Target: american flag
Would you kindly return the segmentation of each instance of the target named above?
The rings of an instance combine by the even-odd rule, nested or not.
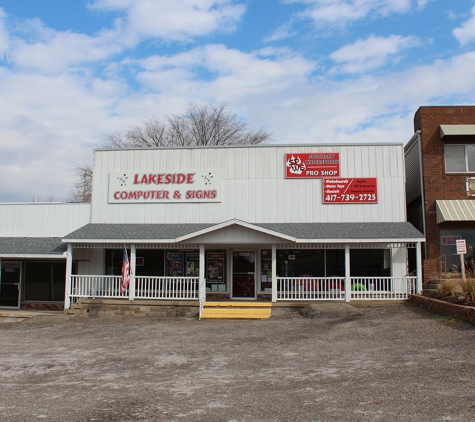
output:
[[[124,248],[123,256],[122,273],[122,282],[121,293],[124,293],[130,281],[130,268],[129,261],[126,248]]]

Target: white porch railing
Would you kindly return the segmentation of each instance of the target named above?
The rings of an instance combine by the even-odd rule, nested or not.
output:
[[[141,276],[136,276],[135,281],[135,298],[152,299],[187,299],[194,300],[198,299],[198,286],[199,277],[163,277]]]
[[[124,293],[121,293],[121,283],[122,279],[121,276],[82,275],[71,275],[71,298],[97,297],[112,298],[129,298],[128,288]]]
[[[277,296],[277,300],[331,300],[344,299],[345,297],[344,291],[345,277],[334,277],[330,278],[320,277],[277,277],[277,283],[278,287]]]
[[[135,290],[133,298],[148,299],[174,299],[179,300],[183,299],[198,300],[198,277],[151,277],[139,276],[135,278]],[[128,288],[121,294],[121,284],[122,280],[121,276],[81,275],[71,275],[71,299],[90,297],[95,298],[131,298]]]
[[[345,293],[345,277],[333,277],[329,278],[321,277],[277,277],[277,283],[278,287],[277,296],[277,300],[343,300],[346,298]],[[410,294],[416,294],[416,289],[417,277],[350,277],[350,284],[351,288],[350,295],[350,300],[373,300],[377,299],[394,300],[398,300],[407,299]]]
[[[416,289],[417,277],[351,277],[351,284],[352,288],[350,296],[352,300],[372,300],[376,299],[393,300],[397,300],[408,299],[409,295],[416,293]]]

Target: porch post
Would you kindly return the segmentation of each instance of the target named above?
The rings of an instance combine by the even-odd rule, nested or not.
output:
[[[134,300],[135,296],[135,282],[136,260],[136,246],[135,244],[131,244],[130,268],[130,272],[129,293],[129,300]]]
[[[201,243],[199,249],[200,253],[199,262],[199,273],[198,288],[199,310],[199,320],[201,320],[201,316],[206,300],[206,291],[205,268],[205,246]]]
[[[350,249],[349,244],[345,244],[345,300],[346,302],[350,302],[351,298],[351,290],[350,269]]]
[[[277,266],[276,257],[276,246],[274,243],[272,246],[272,298],[272,302],[276,302],[277,300],[277,281],[276,270]]]
[[[422,283],[423,285],[422,278],[422,253],[421,242],[417,242],[416,245],[416,270],[417,268],[416,294],[420,294],[422,291]]]
[[[66,265],[65,286],[65,290],[64,309],[70,309],[71,282],[72,268],[72,244],[68,242],[67,247],[67,251],[65,252],[66,260]]]

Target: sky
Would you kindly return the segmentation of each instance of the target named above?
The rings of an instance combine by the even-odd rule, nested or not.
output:
[[[475,104],[475,0],[94,0],[0,0],[0,202],[66,201],[77,179],[75,172],[76,166],[93,162],[93,148],[102,146],[108,134],[123,131],[144,121],[181,113],[191,103],[227,104],[252,129],[265,128],[272,133],[272,144],[407,142],[413,134],[413,115],[420,106]]]

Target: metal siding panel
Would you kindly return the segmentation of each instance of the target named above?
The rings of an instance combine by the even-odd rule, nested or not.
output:
[[[383,221],[387,218],[393,220],[394,203],[386,198],[386,178],[394,178],[397,194],[403,192],[402,167],[398,162],[402,149],[397,146],[358,146],[322,147],[311,145],[295,148],[288,146],[273,146],[249,151],[242,148],[147,150],[121,151],[101,151],[96,153],[97,165],[100,169],[99,180],[94,180],[94,186],[105,187],[101,199],[94,203],[93,222],[220,222],[235,218],[259,222],[278,222],[351,221]],[[210,168],[223,170],[223,202],[215,204],[150,204],[110,205],[107,202],[108,172],[113,171],[156,171],[157,166],[166,171],[196,170]],[[298,179],[285,179],[284,152],[340,152],[342,166],[342,177],[378,177],[380,204],[374,206],[346,205],[322,205],[321,180]],[[125,155],[134,156],[134,161],[123,162]],[[396,215],[400,215],[402,210],[396,209]],[[96,220],[99,215],[103,221]]]

